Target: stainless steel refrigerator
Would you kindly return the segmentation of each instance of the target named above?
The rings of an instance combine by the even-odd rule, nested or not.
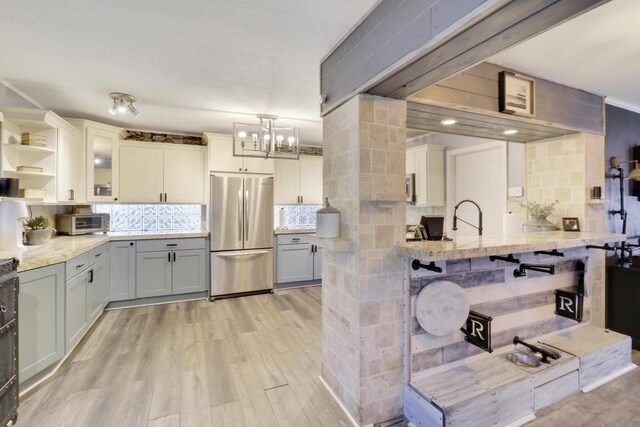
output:
[[[212,175],[210,179],[210,206],[209,229],[211,236],[211,297],[233,296],[237,294],[273,290],[273,177],[233,177]]]

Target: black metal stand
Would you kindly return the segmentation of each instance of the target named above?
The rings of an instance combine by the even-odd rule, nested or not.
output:
[[[509,254],[507,257],[499,256],[490,256],[489,259],[493,262],[499,260],[511,263],[519,264],[521,260],[514,258],[513,254]]]
[[[622,228],[622,234],[626,234],[627,222],[627,212],[624,207],[624,170],[620,166],[616,167],[618,174],[611,177],[614,179],[619,179],[620,183],[619,185],[620,205],[620,210],[612,210],[609,212],[613,215],[619,214],[621,217],[623,223]],[[620,247],[621,252],[619,264],[623,268],[625,260],[626,242],[622,242]],[[607,244],[604,245],[609,250]],[[590,248],[588,245],[587,248]],[[598,247],[591,247],[596,248]]]
[[[412,269],[417,271],[418,270],[422,268],[427,270],[432,271],[439,273],[442,273],[442,268],[437,266],[436,265],[433,261],[429,264],[422,264],[418,259],[414,259],[412,262]]]

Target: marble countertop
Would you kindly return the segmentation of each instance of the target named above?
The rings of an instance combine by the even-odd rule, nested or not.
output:
[[[316,232],[316,228],[300,227],[290,227],[292,228],[282,229],[275,229],[274,232],[275,235],[298,234],[313,234]]]
[[[55,236],[47,245],[28,246],[17,269],[19,272],[47,266],[67,261],[88,251],[110,241],[119,240],[143,240],[177,238],[186,238],[207,237],[209,233],[205,231],[199,232],[177,232],[173,231],[168,233],[122,232],[112,232],[105,234],[93,234],[74,236]]]
[[[536,251],[558,249],[619,242],[626,240],[626,236],[622,234],[553,231],[510,235],[504,236],[480,236],[456,238],[452,241],[426,241],[399,243],[395,248],[395,252],[400,256],[415,259],[434,261],[481,257],[495,255],[505,255],[511,253],[524,253]]]

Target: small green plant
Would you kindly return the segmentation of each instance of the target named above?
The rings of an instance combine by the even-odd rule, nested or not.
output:
[[[39,230],[46,229],[50,228],[51,223],[50,223],[49,219],[43,216],[38,216],[27,220],[26,225],[29,229],[34,230]]]
[[[530,216],[535,217],[543,217],[545,218],[552,214],[554,210],[555,202],[550,204],[543,204],[535,202],[529,202],[524,206]]]

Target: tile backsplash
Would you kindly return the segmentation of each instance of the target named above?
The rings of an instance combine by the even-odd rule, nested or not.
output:
[[[163,231],[167,230],[194,231],[202,230],[203,207],[199,205],[128,205],[124,204],[114,205],[108,205],[92,205],[92,211],[98,213],[106,213],[110,214],[110,231]]]
[[[307,227],[312,228],[316,226],[316,211],[323,207],[320,205],[274,205],[274,227],[279,227],[280,223],[280,208],[284,209],[284,226],[291,228],[292,227]]]

